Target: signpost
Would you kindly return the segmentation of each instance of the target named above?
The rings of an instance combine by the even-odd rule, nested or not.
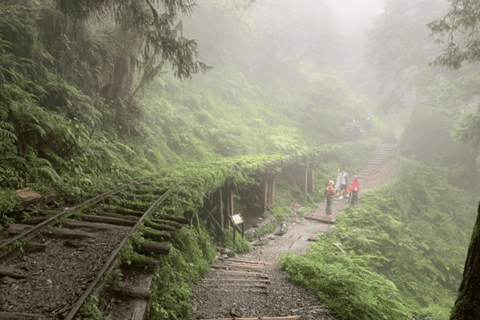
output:
[[[240,214],[235,215],[231,216],[231,221],[233,225],[233,240],[235,244],[235,229],[236,225],[241,224],[242,224],[242,239],[243,241],[244,233],[244,227],[243,220]]]

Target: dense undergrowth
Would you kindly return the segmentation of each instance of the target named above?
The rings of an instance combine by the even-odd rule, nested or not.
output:
[[[403,172],[399,178],[390,183],[365,192],[361,200],[362,205],[349,207],[337,216],[338,225],[331,234],[323,234],[316,243],[310,246],[307,253],[302,257],[287,253],[281,260],[281,266],[289,272],[293,281],[310,289],[339,316],[350,319],[408,319],[413,315],[418,319],[446,319],[455,300],[457,287],[460,283],[472,226],[475,220],[474,196],[448,183],[447,170],[406,160],[402,160]]]

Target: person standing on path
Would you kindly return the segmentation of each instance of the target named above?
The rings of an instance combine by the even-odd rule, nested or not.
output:
[[[351,188],[350,197],[350,204],[353,205],[357,204],[358,202],[358,194],[360,191],[360,184],[358,180],[357,181],[358,177],[357,175],[354,175]]]
[[[349,177],[347,172],[343,169],[342,169],[340,177],[340,197],[338,198],[339,200],[343,199],[343,195],[345,191],[345,195],[347,196],[346,192],[347,190],[347,186],[349,183]]]
[[[341,184],[342,171],[343,173],[345,170],[343,165],[341,165],[338,170],[337,175],[335,187],[335,190],[340,190]]]
[[[327,200],[326,210],[326,214],[329,215],[331,215],[332,214],[331,209],[333,201],[333,198],[336,192],[337,191],[333,188],[334,182],[333,180],[330,180],[328,184],[325,189],[325,191],[324,193]]]

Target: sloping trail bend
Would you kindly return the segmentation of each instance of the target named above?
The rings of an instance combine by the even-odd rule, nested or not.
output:
[[[288,274],[277,266],[280,255],[288,251],[300,255],[306,252],[309,242],[315,235],[327,231],[333,227],[333,221],[326,223],[319,220],[334,220],[335,216],[347,206],[347,200],[339,200],[335,197],[332,208],[333,218],[327,218],[325,211],[326,202],[319,203],[316,209],[309,212],[304,216],[295,215],[288,220],[288,232],[282,236],[267,235],[262,238],[267,242],[262,246],[252,246],[252,252],[236,258],[251,261],[244,264],[251,267],[234,267],[240,262],[229,260],[218,263],[219,267],[213,268],[198,285],[195,293],[194,308],[191,319],[219,319],[300,316],[300,320],[305,319],[327,320],[336,319],[317,299],[311,292],[290,282]],[[393,158],[399,144],[389,143],[381,143],[369,165],[358,173],[362,191],[389,182],[396,174],[398,167]],[[352,178],[354,173],[349,173]],[[230,263],[229,269],[225,268]]]

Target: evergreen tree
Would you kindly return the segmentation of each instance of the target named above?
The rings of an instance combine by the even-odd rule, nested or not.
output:
[[[473,233],[468,251],[468,255],[465,264],[463,279],[459,289],[459,294],[452,310],[450,320],[476,320],[480,319],[480,237],[480,205],[479,203],[477,219],[473,229]]]

